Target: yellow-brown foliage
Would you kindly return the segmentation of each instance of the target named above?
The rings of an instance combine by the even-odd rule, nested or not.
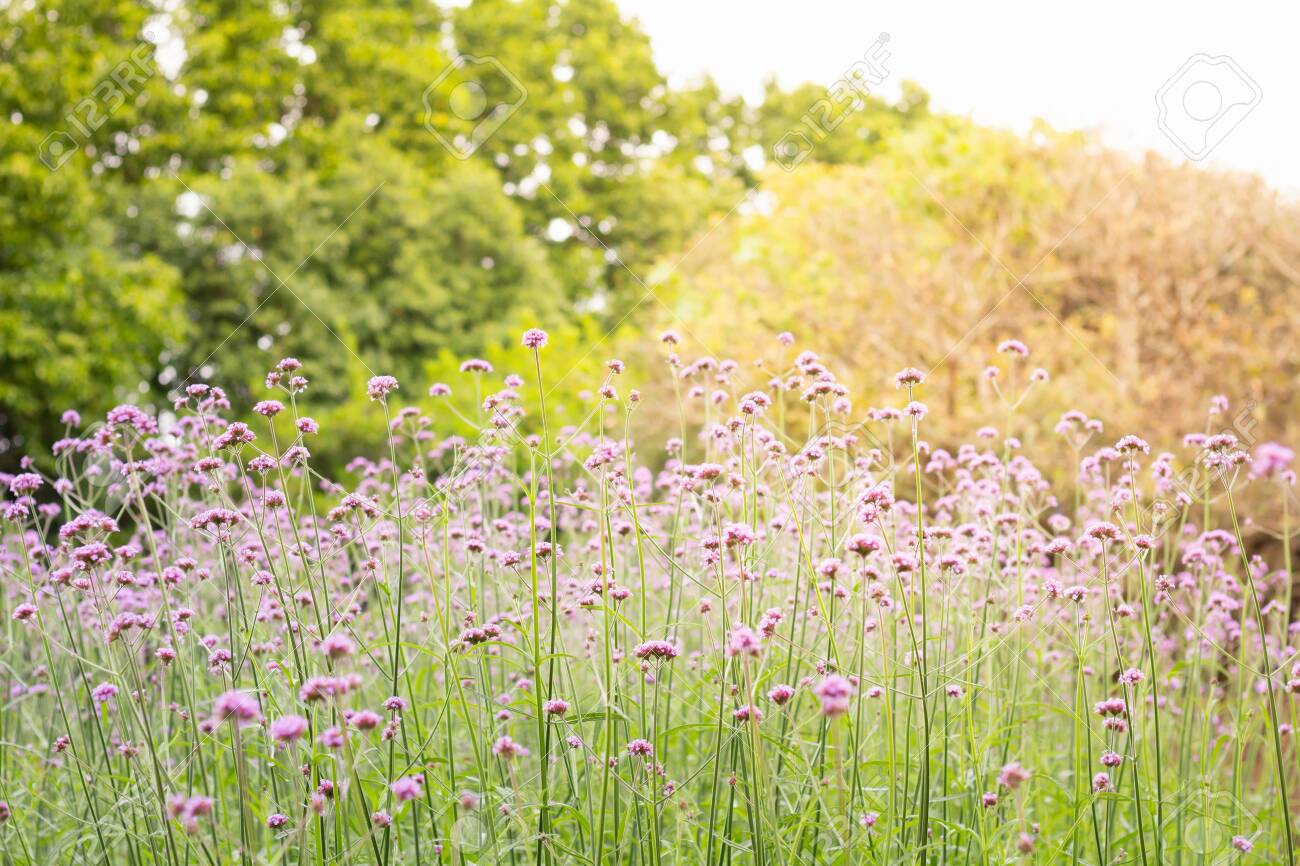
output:
[[[809,161],[789,173],[772,168],[748,203],[701,235],[649,280],[660,303],[649,309],[650,328],[675,327],[686,339],[683,357],[699,353],[748,362],[757,355],[780,356],[774,334],[790,329],[799,340],[795,348],[814,350],[852,389],[857,417],[870,405],[898,404],[889,374],[907,364],[930,371],[928,428],[935,443],[968,436],[977,425],[1002,423],[1005,411],[981,375],[1000,339],[1018,337],[1032,348],[1029,365],[1046,367],[1054,379],[1019,411],[1032,456],[1047,463],[1067,452],[1050,439],[1060,411],[1076,407],[1106,422],[1106,441],[1137,431],[1161,449],[1206,426],[1206,405],[1213,394],[1226,394],[1236,410],[1251,406],[1251,436],[1299,442],[1296,385],[1300,360],[1293,348],[1300,333],[1300,209],[1256,178],[1172,165],[1154,154],[1139,160],[1100,146],[1086,136],[1039,129],[1024,137],[938,116],[900,137],[866,166],[830,166]]]

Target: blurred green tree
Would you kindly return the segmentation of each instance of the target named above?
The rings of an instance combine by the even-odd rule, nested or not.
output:
[[[54,0],[5,9],[0,37],[0,145],[0,192],[6,204],[0,272],[6,376],[0,391],[0,440],[49,435],[66,405],[94,412],[130,395],[157,400],[192,378],[210,378],[251,399],[265,369],[283,354],[297,354],[317,366],[316,393],[330,402],[356,396],[355,379],[371,368],[410,378],[444,353],[478,353],[503,342],[523,311],[548,324],[572,319],[601,334],[642,301],[650,268],[740,201],[764,153],[806,110],[815,87],[784,94],[773,87],[761,108],[724,94],[710,81],[673,89],[656,68],[646,35],[609,0],[479,0],[457,9],[422,3],[247,0],[203,0],[163,6],[144,0]],[[818,156],[830,161],[867,159],[877,139],[927,109],[914,92],[896,107],[873,100],[843,141]],[[491,98],[516,88],[527,95],[480,146],[455,153],[477,124],[458,115],[457,88],[467,80],[482,84]]]
[[[143,4],[66,2],[7,8],[0,19],[0,202],[0,435],[0,453],[16,454],[30,442],[46,443],[60,432],[59,416],[66,407],[81,405],[102,407],[138,391],[143,372],[156,364],[161,353],[182,343],[189,335],[178,270],[158,257],[119,244],[118,223],[134,217],[116,193],[137,166],[139,131],[179,115],[166,83],[152,71],[153,46],[141,39],[150,16]]]

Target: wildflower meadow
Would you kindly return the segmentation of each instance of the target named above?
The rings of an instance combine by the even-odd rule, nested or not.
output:
[[[1293,453],[1281,444],[1244,442],[1224,398],[1207,396],[1205,425],[1175,442],[1146,442],[1139,431],[1108,430],[1081,405],[1061,416],[1049,447],[1067,456],[1068,478],[1050,482],[1020,443],[1027,396],[1054,385],[1021,341],[1004,340],[984,374],[996,398],[982,409],[989,423],[948,449],[927,441],[927,424],[945,395],[919,368],[897,372],[889,405],[861,408],[814,346],[782,332],[767,364],[689,356],[685,339],[665,333],[652,377],[675,399],[676,435],[650,439],[638,426],[644,403],[622,361],[608,360],[579,419],[549,416],[548,335],[524,332],[522,370],[466,359],[455,379],[429,384],[376,374],[365,386],[376,449],[325,475],[312,456],[332,430],[312,419],[312,367],[285,357],[266,375],[264,399],[235,407],[218,383],[182,382],[165,412],[122,404],[99,419],[64,413],[65,434],[4,481],[0,575],[3,579],[5,704],[0,712],[0,851],[6,863],[189,866],[228,864],[629,864],[1177,864],[1294,863],[1300,757],[1294,738],[1300,695],[1289,524]],[[1239,503],[1277,503],[1276,545],[1251,548]],[[453,394],[473,394],[474,413],[458,410]]]

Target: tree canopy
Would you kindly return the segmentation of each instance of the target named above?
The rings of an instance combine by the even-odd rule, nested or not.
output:
[[[1255,392],[1291,387],[1295,371],[1268,380],[1269,359],[1219,336],[1263,327],[1273,340],[1295,334],[1278,301],[1294,288],[1300,251],[1293,210],[1257,181],[1120,157],[1086,136],[1039,129],[1024,137],[932,111],[925,91],[903,81],[894,100],[812,84],[785,90],[772,83],[757,106],[721,92],[712,81],[673,87],[655,66],[647,35],[610,0],[477,0],[466,5],[198,0],[188,3],[55,1],[7,7],[0,32],[0,227],[0,365],[0,461],[13,461],[25,443],[59,436],[65,407],[96,411],[125,399],[163,404],[178,385],[199,377],[219,382],[246,404],[275,360],[293,354],[316,366],[315,388],[342,408],[370,370],[426,380],[457,356],[498,352],[521,320],[598,335],[615,328],[632,338],[666,323],[664,302],[693,333],[757,339],[772,329],[818,330],[851,367],[940,361],[972,328],[1042,335],[1071,359],[1076,394],[1116,380],[1134,385],[1134,401],[1183,401],[1179,386],[1213,387],[1211,373],[1227,369]],[[483,137],[456,102],[468,81],[511,111]],[[804,161],[783,171],[774,149],[794,130],[817,142]],[[809,121],[830,105],[833,130],[811,131]],[[1170,373],[1169,352],[1195,359],[1184,375]],[[1062,339],[1061,324],[1090,340]],[[576,343],[571,367],[588,360]]]
[[[623,319],[642,294],[634,275],[688,242],[711,215],[729,208],[755,180],[749,155],[770,145],[815,94],[773,90],[761,108],[724,95],[710,82],[674,90],[654,65],[647,36],[610,1],[483,0],[449,10],[432,4],[227,2],[176,3],[58,1],[7,8],[0,54],[3,222],[0,286],[4,299],[0,436],[12,458],[24,441],[54,435],[63,408],[99,409],[124,398],[158,400],[192,377],[212,377],[245,397],[280,355],[302,354],[329,372],[315,381],[342,401],[350,365],[412,375],[424,372],[441,352],[478,353],[503,339],[502,323],[526,313],[546,322],[586,317],[602,330]],[[467,78],[452,60],[470,55],[527,92],[516,112],[464,160],[440,144],[469,136],[473,124],[457,115],[450,90]],[[893,118],[870,136],[849,135],[825,159],[864,159],[879,136],[917,111],[880,102],[869,116]]]

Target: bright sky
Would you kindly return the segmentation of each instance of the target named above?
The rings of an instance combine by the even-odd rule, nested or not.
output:
[[[1109,144],[1131,150],[1155,149],[1178,160],[1195,153],[1202,163],[1256,172],[1290,193],[1300,192],[1300,125],[1296,114],[1300,75],[1300,4],[1285,2],[1102,2],[1061,4],[1037,2],[940,3],[825,0],[617,0],[624,11],[637,17],[651,37],[658,65],[677,83],[710,74],[725,90],[758,99],[764,79],[774,75],[783,86],[809,81],[830,85],[866,52],[881,31],[890,33],[889,81],[879,89],[887,96],[895,95],[898,81],[910,77],[931,93],[933,105],[992,125],[1023,130],[1038,116],[1060,129],[1096,129]],[[1156,96],[1167,84],[1165,133],[1158,122]],[[1217,63],[1191,60],[1197,54],[1232,61]]]

